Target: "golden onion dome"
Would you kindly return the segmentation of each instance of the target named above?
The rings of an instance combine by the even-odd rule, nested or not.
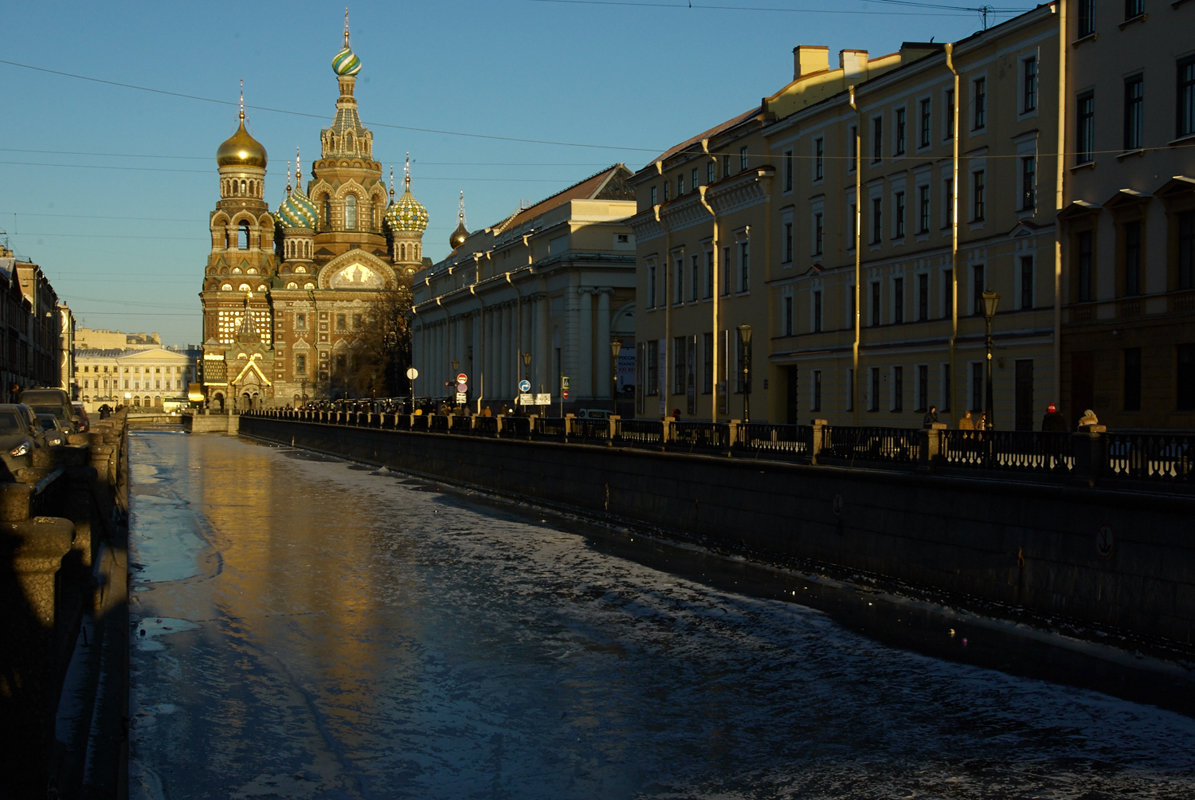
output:
[[[228,139],[221,144],[217,151],[217,158],[218,166],[247,166],[265,168],[267,164],[267,155],[265,147],[252,137],[246,130],[244,120],[244,114],[242,110],[237,131]]]

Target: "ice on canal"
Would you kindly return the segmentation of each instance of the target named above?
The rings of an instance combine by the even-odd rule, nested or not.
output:
[[[691,578],[693,563],[670,572],[621,557],[573,525],[403,476],[221,436],[134,433],[130,438],[132,473],[133,650],[131,654],[130,794],[131,798],[507,798],[520,800],[586,798],[1187,798],[1195,796],[1195,719],[1087,691],[934,659],[875,643],[802,606],[730,592]],[[705,570],[718,569],[714,560],[678,552],[677,561],[701,559]]]

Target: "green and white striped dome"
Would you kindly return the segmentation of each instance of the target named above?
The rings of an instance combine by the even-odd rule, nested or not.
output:
[[[276,215],[284,228],[295,229],[299,228],[316,229],[318,215],[313,204],[300,187],[290,193],[280,205]]]
[[[335,73],[339,76],[355,76],[360,70],[362,65],[360,59],[354,54],[350,48],[346,45],[332,60],[332,65]]]

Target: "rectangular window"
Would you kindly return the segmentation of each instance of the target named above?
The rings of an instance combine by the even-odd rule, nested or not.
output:
[[[794,243],[793,234],[793,223],[786,220],[783,225],[783,263],[787,264],[791,264],[793,260],[793,247]]]
[[[1185,343],[1177,345],[1176,382],[1177,393],[1176,400],[1176,409],[1182,411],[1195,410],[1195,344]]]
[[[895,130],[894,155],[904,155],[906,147],[906,108],[898,108],[895,113]]]
[[[870,285],[870,326],[875,327],[881,325],[881,286],[879,281],[873,281]]]
[[[917,274],[917,321],[924,321],[928,320],[929,314],[929,286],[928,273]]]
[[[816,182],[823,180],[824,176],[824,138],[820,136],[815,138],[814,143],[814,163],[813,180]]]
[[[702,389],[703,393],[708,394],[712,393],[713,379],[714,340],[712,332],[706,332],[702,334],[703,342],[703,366]]]
[[[1125,20],[1127,21],[1143,15],[1144,11],[1144,0],[1125,0]]]
[[[904,291],[903,279],[898,277],[893,280],[893,323],[898,324],[903,323]]]
[[[812,392],[810,407],[810,411],[820,411],[822,400],[822,374],[821,370],[812,370],[811,390]]]
[[[823,254],[824,240],[824,216],[822,212],[817,212],[814,214],[813,225],[814,255],[819,255]]]
[[[919,101],[919,147],[926,147],[930,146],[932,125],[932,102],[930,98],[924,98]]]
[[[847,240],[846,245],[848,250],[853,250],[855,245],[858,212],[856,203],[853,202],[848,205],[848,213],[846,230],[847,234]]]
[[[336,314],[335,319],[336,331],[342,332],[347,330],[347,318],[345,314]]]
[[[948,412],[951,408],[951,392],[949,387],[951,386],[951,373],[949,364],[940,364],[941,372],[941,399],[938,405],[940,410]]]
[[[1124,150],[1135,150],[1142,147],[1143,118],[1143,77],[1140,73],[1126,78],[1124,84],[1124,115],[1123,146]]]
[[[944,181],[943,223],[942,228],[949,228],[953,221],[952,217],[954,209],[954,187],[952,178],[946,178]]]
[[[645,375],[646,383],[644,390],[644,395],[659,395],[659,340],[651,340],[646,343]]]
[[[295,321],[295,329],[301,331],[307,329],[307,315],[301,312],[296,314]]]
[[[1177,250],[1176,257],[1179,288],[1185,290],[1195,288],[1195,211],[1185,211],[1177,214]]]
[[[953,88],[945,90],[945,103],[946,109],[943,140],[949,140],[953,139],[953,130],[955,110],[955,93]]]
[[[848,142],[848,154],[849,160],[847,166],[848,172],[854,172],[856,163],[858,159],[858,128],[856,124],[849,127]]]
[[[883,120],[882,116],[873,117],[872,124],[873,127],[872,158],[873,163],[882,160],[883,128]]]
[[[713,249],[706,249],[705,254],[705,299],[713,298],[714,290],[714,267],[713,263],[714,253]]]
[[[930,404],[928,398],[928,365],[917,365],[917,383],[916,390],[917,394],[916,403],[916,411],[921,412],[925,412]]]
[[[1029,310],[1033,308],[1034,302],[1034,257],[1030,255],[1020,256],[1020,309]]]
[[[1076,236],[1076,258],[1077,298],[1079,302],[1090,302],[1093,298],[1093,260],[1094,256],[1093,247],[1093,232],[1088,230],[1078,232]]]
[[[930,194],[930,189],[929,185],[922,185],[918,187],[918,234],[923,234],[928,233],[931,209]]]
[[[296,354],[295,361],[295,370],[296,374],[301,376],[306,374],[307,370],[307,362],[305,354]]]
[[[1036,194],[1035,190],[1036,180],[1036,156],[1022,156],[1021,161],[1021,199],[1020,210],[1025,211],[1033,211],[1036,206]]]
[[[685,188],[684,179],[684,175],[677,175],[677,196],[679,197],[684,194]]]
[[[721,272],[722,284],[720,288],[721,295],[729,295],[731,290],[731,282],[732,265],[730,256],[732,251],[729,245],[722,248],[722,257]]]
[[[1141,348],[1126,348],[1123,352],[1123,410],[1128,411],[1139,411],[1141,407],[1141,381],[1142,377],[1141,356]]]
[[[892,386],[891,409],[894,412],[899,412],[903,410],[903,366],[894,366],[892,369]]]
[[[822,317],[822,290],[813,290],[812,296],[811,330],[815,333],[821,332],[823,328]]]
[[[855,393],[856,389],[855,382],[855,372],[853,368],[848,368],[846,374],[846,402],[845,411],[853,411],[855,403]]]
[[[746,170],[749,164],[748,151],[748,147],[744,146],[740,148],[739,155],[740,156],[739,161],[740,171]]]
[[[972,265],[972,284],[973,314],[977,316],[984,316],[984,307],[982,295],[985,289],[985,267],[981,264]]]
[[[647,308],[656,308],[656,265],[653,263],[649,263],[647,269],[648,294],[647,299]]]
[[[749,242],[744,241],[739,243],[740,255],[740,292],[747,292],[750,288],[750,263]]]
[[[1027,113],[1036,110],[1038,86],[1037,65],[1037,60],[1035,56],[1022,59],[1022,113]]]
[[[1142,247],[1141,224],[1140,220],[1132,220],[1123,224],[1121,228],[1123,243],[1122,261],[1123,271],[1123,296],[1138,296],[1141,292],[1140,281],[1141,277]]]
[[[1076,108],[1076,164],[1084,164],[1092,162],[1094,157],[1094,136],[1095,132],[1094,109],[1094,92],[1088,91],[1080,94],[1077,99]]]
[[[986,78],[979,78],[972,81],[973,103],[973,119],[972,130],[981,130],[986,127]]]
[[[706,184],[708,185],[715,182],[716,169],[715,162],[712,160],[706,163]]]
[[[982,410],[985,408],[984,401],[984,364],[981,362],[971,362],[970,366],[971,372],[971,376],[970,387],[971,391],[970,408],[977,410]],[[978,420],[976,422],[978,428]]]
[[[653,207],[658,204],[658,187],[652,186],[650,189],[650,203]]]
[[[693,168],[691,172],[691,181],[693,189],[696,190],[699,186],[699,172],[697,168]]]
[[[684,299],[683,289],[684,287],[684,264],[683,257],[677,257],[674,262],[674,304],[678,305],[683,303]]]
[[[1177,123],[1176,137],[1183,137],[1195,134],[1195,55],[1179,60],[1177,67],[1177,105],[1176,109]]]
[[[877,244],[882,241],[882,198],[876,197],[872,199],[872,229],[871,244]]]
[[[899,191],[894,194],[894,234],[896,239],[903,239],[905,235],[905,192]]]
[[[699,292],[701,284],[700,267],[700,257],[695,254],[691,256],[691,280],[690,299],[695,302],[699,299]]]
[[[972,173],[972,209],[973,213],[972,218],[973,221],[982,221],[985,217],[985,170],[978,170]]]
[[[783,166],[784,170],[783,187],[783,192],[790,192],[793,187],[793,154],[792,150],[786,150],[783,155]]]
[[[686,388],[687,349],[685,336],[679,336],[673,338],[673,380],[672,393],[679,394],[684,392]]]
[[[1095,30],[1095,0],[1078,0],[1077,7],[1077,34],[1079,38],[1085,37],[1094,34]]]
[[[954,275],[952,269],[947,269],[942,271],[942,306],[944,318],[951,318],[954,313],[954,296],[953,279]]]
[[[782,298],[782,312],[783,336],[789,336],[793,335],[794,328],[793,309],[793,296],[787,295]]]
[[[869,371],[869,403],[868,410],[873,412],[878,411],[879,407],[880,383],[880,371],[878,367],[872,367]]]

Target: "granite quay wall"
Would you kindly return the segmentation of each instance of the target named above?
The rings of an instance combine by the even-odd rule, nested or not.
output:
[[[38,451],[32,474],[0,485],[0,798],[114,796],[124,784],[122,764],[127,716],[124,687],[127,670],[127,566],[123,519],[127,506],[124,414],[98,421],[90,432],[70,434],[68,445]]]
[[[949,476],[927,472],[786,463],[607,446],[365,428],[246,414],[240,421],[241,435],[332,454],[575,511],[614,522],[647,527],[676,538],[763,561],[875,584],[999,615],[1055,620],[1155,644],[1190,656],[1195,650],[1195,498],[1185,494],[1148,493],[1057,483]]]

